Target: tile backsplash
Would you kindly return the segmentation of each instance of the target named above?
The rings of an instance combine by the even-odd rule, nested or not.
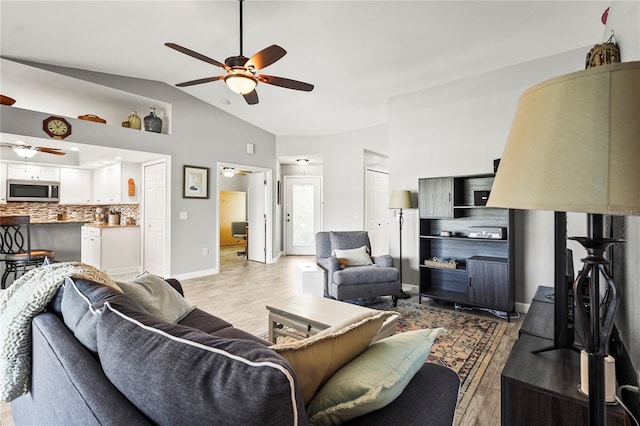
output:
[[[66,220],[71,221],[82,221],[93,222],[97,207],[102,208],[105,214],[111,211],[120,213],[121,224],[125,224],[128,218],[133,218],[137,224],[139,220],[139,204],[94,205],[62,205],[57,203],[35,202],[14,202],[0,205],[0,215],[4,216],[13,215],[29,215],[32,222],[41,222],[56,221],[59,213],[66,215]]]

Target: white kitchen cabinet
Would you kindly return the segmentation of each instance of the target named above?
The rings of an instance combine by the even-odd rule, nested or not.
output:
[[[103,204],[120,203],[122,200],[122,181],[121,164],[117,163],[104,167],[98,168],[94,170],[94,200],[96,203]]]
[[[101,252],[102,248],[101,237],[101,230],[98,228],[83,226],[81,232],[81,262],[85,263],[100,269],[101,265]]]
[[[60,204],[86,204],[92,202],[91,189],[91,170],[83,169],[61,168],[60,171]]]
[[[6,204],[7,200],[6,201],[7,193],[7,164],[5,163],[0,163],[0,204]]]
[[[94,170],[93,174],[94,188],[93,199],[95,203],[102,204],[125,203],[138,203],[141,179],[141,168],[140,164],[134,163],[120,163],[100,168]],[[133,184],[135,188],[134,195],[129,196],[129,179],[133,179]]]
[[[57,167],[43,166],[35,164],[30,164],[8,163],[7,177],[8,179],[29,180],[37,180],[58,182],[60,179],[60,168]]]
[[[107,226],[103,227],[83,226],[82,230],[81,251],[81,261],[93,266],[102,271],[108,274],[119,274],[135,272],[140,272],[140,231],[138,226]]]

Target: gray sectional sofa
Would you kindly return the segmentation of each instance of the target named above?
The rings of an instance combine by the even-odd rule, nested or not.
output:
[[[30,391],[11,402],[12,414],[17,425],[47,424],[82,425],[177,425],[181,424],[262,425],[307,425],[309,421],[298,384],[298,374],[286,359],[270,347],[268,342],[234,327],[226,321],[195,308],[174,324],[152,315],[136,300],[109,287],[84,279],[68,279],[45,310],[34,317],[32,324],[32,361]],[[365,425],[411,424],[452,425],[459,389],[459,379],[453,371],[442,366],[427,363],[422,365],[399,396],[383,408],[349,420],[344,424]],[[182,296],[182,289],[178,280],[168,279],[168,283]]]

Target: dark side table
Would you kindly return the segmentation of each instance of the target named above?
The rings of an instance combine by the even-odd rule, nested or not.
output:
[[[519,339],[515,342],[501,375],[501,421],[503,426],[576,425],[588,425],[588,398],[579,392],[580,378],[580,356],[578,352],[570,349],[555,349],[536,354],[532,352],[553,345],[553,304],[546,298],[537,295],[544,295],[545,288],[541,287],[537,293],[522,325]],[[619,405],[608,405],[606,418],[607,426],[624,426],[624,411]]]

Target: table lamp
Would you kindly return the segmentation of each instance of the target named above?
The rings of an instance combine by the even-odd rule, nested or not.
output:
[[[588,360],[589,390],[589,420],[591,425],[605,425],[604,363],[618,299],[615,285],[608,271],[605,250],[617,240],[603,239],[603,215],[640,215],[640,61],[605,65],[551,79],[528,89],[521,96],[487,206],[519,209],[579,212],[587,213],[587,238],[575,238],[587,251],[583,268],[573,285],[576,301],[577,325],[583,329]],[[590,309],[586,308],[582,292],[588,288]],[[601,301],[600,276],[604,279],[604,296]]]

